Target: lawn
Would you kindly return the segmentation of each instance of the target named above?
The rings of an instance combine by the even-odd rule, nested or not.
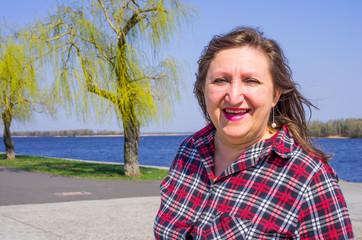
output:
[[[117,164],[93,163],[82,161],[76,161],[64,159],[21,155],[16,155],[16,160],[9,160],[5,159],[5,154],[0,154],[0,166],[17,168],[27,170],[51,174],[57,175],[87,178],[112,179],[137,180],[159,180],[163,179],[167,176],[168,170],[152,168],[142,167],[140,169],[142,176],[137,178],[128,177],[124,175],[124,169],[123,165]]]

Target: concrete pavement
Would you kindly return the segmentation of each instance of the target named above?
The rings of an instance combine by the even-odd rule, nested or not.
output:
[[[25,239],[29,240],[48,239],[153,239],[153,222],[160,204],[159,189],[161,181],[137,181],[121,180],[89,179],[59,176],[21,170],[20,169],[0,167],[0,239],[19,240]]]
[[[89,179],[69,177],[46,174],[21,170],[20,169],[0,167],[0,206],[9,205],[25,204],[46,203],[85,200],[93,200],[108,199],[136,197],[159,196],[159,188],[161,181],[140,181],[118,180],[96,179]]]
[[[160,204],[160,197],[143,197],[141,198],[127,198],[104,200],[81,201],[56,203],[21,205],[3,206],[0,207],[0,239],[5,240],[56,240],[60,239],[99,240],[127,239],[131,240],[146,239],[153,239],[153,222]]]
[[[160,203],[159,190],[158,191],[159,181],[132,181],[102,180],[70,178],[50,175],[27,172],[21,170],[17,171],[5,168],[0,168],[0,199],[5,198],[6,187],[9,191],[11,184],[1,177],[9,174],[16,183],[18,197],[15,191],[11,193],[18,205],[9,205],[9,202],[3,202],[0,207],[0,240],[15,240],[82,239],[153,239],[152,225]],[[349,209],[355,234],[355,239],[362,239],[362,183],[355,183],[341,182],[340,185],[345,196]],[[29,193],[22,197],[22,191],[26,192],[30,185],[32,192],[41,187],[45,193],[38,200]],[[29,178],[21,177],[28,173],[41,182],[25,180]],[[37,204],[22,204],[22,198],[25,203],[27,199]],[[109,191],[100,191],[99,188],[106,188],[110,184]],[[143,197],[136,197],[132,194],[143,194]],[[124,191],[120,196],[113,192]],[[66,183],[66,186],[61,187],[61,182]],[[58,195],[54,193],[67,193],[64,195]],[[87,192],[92,194],[77,195]],[[116,181],[114,187],[111,181]],[[44,203],[39,203],[42,198]],[[148,193],[140,193],[144,190]],[[42,186],[41,181],[46,187]],[[42,193],[39,189],[38,194]],[[116,185],[123,185],[122,187]]]
[[[362,240],[362,183],[358,183],[341,181],[340,182],[339,184],[342,190],[344,196],[346,200],[350,215],[352,223],[352,225],[355,237],[355,240]]]

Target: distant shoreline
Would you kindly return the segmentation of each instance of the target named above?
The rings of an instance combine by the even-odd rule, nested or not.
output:
[[[44,132],[30,132],[33,134],[27,134],[27,132],[23,133],[24,132],[18,133],[12,134],[11,138],[12,137],[16,138],[17,137],[124,137],[123,131],[119,133],[115,132],[110,134],[104,133],[106,134],[98,133],[92,133],[92,131],[89,135],[89,132],[85,133],[80,130],[70,130],[68,131],[44,131],[48,134],[41,134]],[[148,136],[189,136],[194,134],[194,132],[181,132],[177,133],[141,133],[140,135],[141,137]],[[316,136],[312,136],[312,138],[319,139],[324,139],[322,138],[331,139],[353,139],[355,138],[340,136],[342,135],[331,135],[329,136],[322,137]],[[4,137],[1,134],[0,137]],[[67,132],[63,134],[62,135],[63,132]]]
[[[46,137],[58,137],[60,138],[65,137],[63,138],[72,137],[124,137],[124,135],[123,134],[109,135],[98,135],[94,134],[96,135],[85,135],[67,136],[58,135],[50,136],[30,136],[22,135],[24,136],[19,135],[15,136],[11,136],[12,138],[23,137],[29,138]],[[142,133],[140,134],[141,138],[143,136],[188,136],[194,134],[192,133]]]
[[[318,137],[318,138],[322,138],[335,139],[352,139],[350,137],[346,137],[333,135],[333,136],[322,137]]]
[[[312,136],[312,138],[319,139],[324,139],[322,138],[327,139],[359,139],[361,138],[356,138],[346,137],[338,135],[330,135],[332,136],[318,137]]]
[[[13,138],[21,137],[26,138],[50,137],[62,138],[71,137],[124,137],[124,134],[119,134],[103,135],[99,135],[95,134],[93,135],[78,135],[74,136],[68,135],[69,136],[60,135],[40,136],[30,136],[22,135],[10,136]],[[187,133],[142,133],[140,134],[141,138],[143,136],[189,136],[193,134],[194,133],[191,132]],[[314,137],[312,138],[321,139],[325,138],[328,139],[353,139],[349,137],[338,136],[334,135],[333,136],[319,137]],[[4,136],[0,136],[1,138]]]
[[[124,137],[124,134],[94,134],[92,135],[77,135],[73,136],[69,135],[59,135],[39,136],[32,136],[22,135],[10,136],[15,138],[18,137]],[[189,136],[195,133],[191,132],[187,132],[185,133],[141,133],[140,136]],[[319,137],[311,137],[318,139],[324,138],[329,139],[353,139],[349,137],[345,137],[337,135],[331,135],[333,136]],[[0,136],[0,137],[4,137],[2,136]]]
[[[324,123],[318,120],[313,121],[308,123],[308,128],[313,138],[341,139],[362,139],[362,118],[358,119],[354,118],[347,118],[349,119],[330,120]],[[72,130],[55,130],[17,131],[12,131],[12,137],[120,137],[124,136],[124,131],[106,130],[78,129],[74,129]],[[151,133],[144,132],[139,136],[183,136],[192,135],[194,132],[168,132],[164,133],[160,132],[149,132]]]

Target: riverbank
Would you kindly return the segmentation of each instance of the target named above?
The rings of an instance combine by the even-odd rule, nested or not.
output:
[[[313,137],[316,138],[320,138],[335,139],[352,139],[348,137],[344,137],[339,135],[333,135],[333,136],[319,137]]]
[[[95,134],[93,135],[74,135],[76,136],[68,135],[58,135],[40,136],[36,136],[20,135],[16,135],[11,137],[14,138],[19,138],[19,137],[23,138],[28,137],[30,138],[35,137],[33,138],[42,137],[124,137],[124,135],[122,134],[114,134],[110,135],[104,134]],[[183,133],[141,133],[140,136],[187,136],[194,134],[193,132],[187,132]],[[312,137],[318,139],[320,138],[333,139],[351,139],[353,138],[337,135],[331,135],[333,136],[319,137]],[[1,138],[3,137],[1,136],[0,136]]]
[[[8,167],[39,172],[44,173],[57,175],[87,178],[108,179],[135,180],[157,180],[164,179],[167,175],[169,168],[152,166],[140,166],[141,177],[133,178],[135,177],[128,177],[124,175],[124,165],[120,163],[108,163],[92,161],[88,161],[69,159],[54,158],[22,155],[16,155],[16,160],[7,160],[4,153],[0,153],[0,166]]]
[[[17,138],[22,137],[20,138],[25,138],[29,137],[29,138],[48,137],[124,137],[124,134],[103,134],[77,135],[71,134],[67,135],[53,134],[46,134],[44,135],[12,135],[12,138]],[[186,132],[182,133],[140,133],[141,138],[143,136],[188,136],[193,134],[193,132]],[[0,135],[0,138],[4,137]]]

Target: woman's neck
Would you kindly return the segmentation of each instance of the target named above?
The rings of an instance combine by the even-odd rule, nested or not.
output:
[[[266,130],[262,136],[255,138],[255,141],[249,141],[245,143],[241,142],[237,143],[233,143],[219,136],[217,130],[214,138],[214,145],[215,149],[214,156],[214,177],[215,179],[227,168],[238,159],[241,155],[255,144],[263,140],[271,137],[275,133],[269,132],[271,131]]]

